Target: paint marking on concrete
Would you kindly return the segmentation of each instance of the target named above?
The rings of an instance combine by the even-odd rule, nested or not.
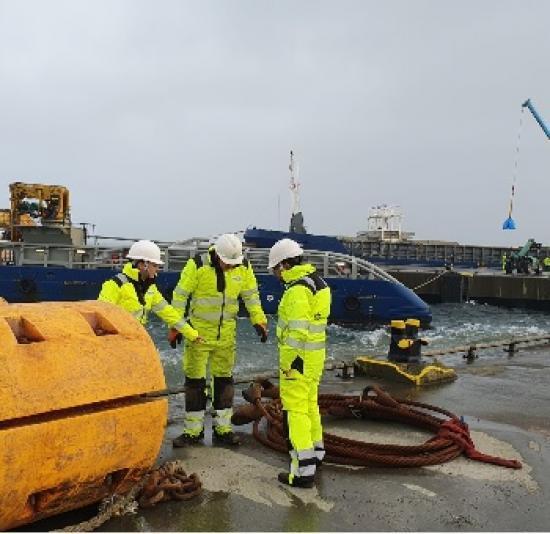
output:
[[[401,484],[405,487],[410,490],[418,492],[430,498],[437,497],[437,494],[427,489],[417,485],[412,484],[408,484],[404,483],[406,484]]]
[[[529,440],[529,448],[537,452],[541,452],[541,448],[540,444],[536,442],[531,440],[530,442]]]
[[[335,503],[322,499],[319,495],[317,488],[307,489],[294,489],[277,482],[277,475],[282,469],[260,461],[243,453],[217,447],[202,446],[186,449],[184,454],[178,457],[188,464],[190,472],[196,472],[201,480],[205,489],[214,492],[226,492],[239,495],[261,504],[271,506],[276,505],[290,507],[295,505],[295,501],[299,500],[304,504],[313,504],[323,511],[328,513],[333,507]]]

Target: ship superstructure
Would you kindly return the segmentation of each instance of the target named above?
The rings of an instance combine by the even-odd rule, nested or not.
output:
[[[366,231],[359,231],[357,234],[358,239],[377,240],[387,242],[398,242],[411,240],[414,236],[414,232],[402,231],[402,224],[403,214],[400,206],[383,204],[371,207],[368,216],[368,227]]]

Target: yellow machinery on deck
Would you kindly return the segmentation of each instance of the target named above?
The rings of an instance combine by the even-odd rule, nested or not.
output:
[[[10,184],[10,210],[0,210],[0,226],[8,230],[8,238],[13,241],[19,241],[21,237],[18,227],[25,226],[34,226],[38,223],[45,224],[70,225],[70,214],[69,191],[66,187],[58,185],[34,184],[15,182]]]
[[[152,467],[161,447],[167,415],[167,399],[152,393],[166,390],[162,367],[154,344],[142,326],[122,309],[95,300],[70,303],[9,304],[0,302],[0,507],[0,529],[5,530],[95,502],[109,495],[126,491]]]
[[[8,209],[0,209],[0,228],[6,229],[10,228],[11,222],[11,211]]]

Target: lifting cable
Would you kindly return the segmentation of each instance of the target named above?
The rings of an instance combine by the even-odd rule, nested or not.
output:
[[[516,230],[516,224],[512,217],[514,196],[515,196],[515,189],[517,180],[519,163],[520,151],[521,136],[523,116],[524,112],[524,108],[522,105],[521,112],[518,133],[516,147],[513,174],[511,193],[509,207],[508,218],[504,222],[502,228],[504,230]]]
[[[402,445],[369,443],[341,437],[325,432],[323,436],[326,453],[326,461],[339,464],[361,466],[418,467],[439,464],[450,461],[464,453],[470,459],[516,469],[522,468],[518,460],[510,460],[481,453],[476,448],[470,436],[468,426],[463,419],[446,410],[425,403],[395,399],[375,384],[366,388],[360,396],[319,394],[319,406],[322,415],[329,415],[343,418],[396,421],[431,431],[436,435],[421,445],[406,446]],[[287,440],[283,432],[283,413],[280,398],[264,404],[259,399],[255,403],[262,415],[254,421],[253,434],[259,442],[277,451],[288,452]],[[264,433],[260,429],[260,423],[264,416],[267,421]]]

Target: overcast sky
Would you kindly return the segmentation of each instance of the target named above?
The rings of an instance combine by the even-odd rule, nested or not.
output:
[[[514,171],[522,102],[529,97],[550,124],[550,2],[546,1],[234,1],[0,0],[0,200],[0,207],[8,207],[8,183],[17,181],[65,184],[72,193],[72,222],[95,222],[97,233],[169,240],[245,229],[249,224],[267,228],[289,227],[288,153],[293,148],[300,166],[302,209],[309,232],[352,235],[366,227],[369,207],[383,203],[402,206],[405,227],[423,239],[446,239],[468,244],[521,245],[529,236],[550,245],[550,143],[529,112],[523,113],[514,216],[519,230],[503,232]]]

